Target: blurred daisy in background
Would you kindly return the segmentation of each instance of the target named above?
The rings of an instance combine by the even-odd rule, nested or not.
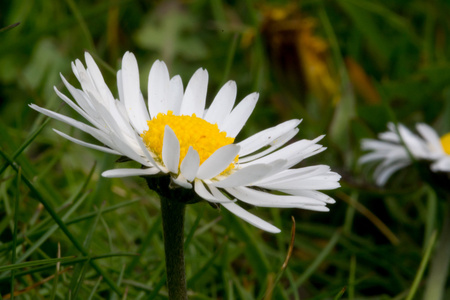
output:
[[[254,109],[259,95],[253,92],[235,106],[237,88],[234,81],[229,81],[218,92],[209,108],[205,109],[208,75],[207,70],[201,69],[196,71],[184,90],[180,76],[169,77],[169,72],[164,62],[156,60],[149,73],[147,106],[140,90],[138,65],[134,55],[128,51],[122,59],[122,69],[117,72],[119,99],[115,98],[106,84],[97,65],[89,54],[85,53],[86,69],[79,59],[72,63],[72,69],[81,85],[81,90],[74,87],[61,75],[63,82],[76,102],[74,102],[55,88],[56,92],[61,99],[88,121],[91,125],[76,120],[33,104],[30,107],[50,117],[66,123],[89,134],[99,141],[102,145],[88,143],[56,130],[58,134],[78,144],[108,153],[125,156],[141,164],[141,168],[114,169],[102,173],[106,177],[149,176],[170,176],[170,188],[182,188],[192,190],[203,199],[212,203],[218,203],[242,219],[261,229],[275,233],[281,230],[251,214],[236,204],[236,199],[259,207],[283,207],[300,208],[319,211],[328,211],[326,203],[334,203],[333,199],[317,190],[328,190],[338,188],[340,175],[331,171],[328,165],[320,165],[291,169],[302,160],[326,150],[319,142],[324,136],[311,140],[300,140],[286,145],[297,133],[300,120],[291,120],[260,132],[236,144],[235,139]]]
[[[430,162],[430,169],[434,172],[450,172],[450,132],[440,138],[434,129],[427,124],[421,123],[416,124],[416,128],[419,135],[416,135],[403,125],[399,124],[396,129],[395,124],[389,122],[388,127],[389,131],[379,134],[379,139],[363,139],[361,143],[362,150],[370,152],[362,156],[359,161],[360,164],[365,164],[371,162],[381,162],[376,168],[373,175],[377,185],[383,186],[393,173],[411,164],[412,160],[424,160]]]

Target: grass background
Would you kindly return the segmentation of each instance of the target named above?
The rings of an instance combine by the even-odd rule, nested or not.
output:
[[[144,95],[149,68],[156,58],[168,63],[171,75],[180,74],[185,84],[197,68],[204,67],[209,73],[208,101],[230,79],[237,81],[239,100],[255,90],[260,93],[259,103],[238,140],[292,118],[303,118],[298,139],[327,135],[322,141],[328,150],[305,161],[302,165],[327,164],[343,176],[341,189],[328,193],[338,201],[325,213],[288,209],[247,208],[282,229],[278,235],[264,233],[222,210],[215,210],[204,202],[188,206],[186,225],[186,261],[188,284],[192,299],[421,299],[428,270],[427,259],[439,234],[448,202],[428,184],[420,180],[420,173],[414,166],[396,174],[384,189],[376,188],[370,178],[371,168],[358,166],[359,140],[385,130],[387,121],[398,121],[412,127],[415,122],[427,122],[442,134],[450,131],[449,3],[445,1],[364,1],[351,0],[329,1],[205,1],[46,1],[17,0],[0,2],[0,128],[0,293],[5,300],[16,290],[15,299],[166,299],[162,233],[158,196],[147,189],[142,178],[108,179],[100,177],[101,172],[116,166],[115,157],[81,147],[63,139],[51,131],[54,127],[79,138],[93,140],[80,132],[37,113],[27,106],[32,103],[78,118],[70,108],[63,106],[53,90],[53,85],[66,93],[58,73],[77,86],[69,64],[88,50],[97,61],[113,94],[117,95],[115,72],[125,51],[132,51],[138,58]],[[295,218],[295,242],[291,242],[291,217]],[[282,268],[291,244],[294,250],[286,267]],[[131,162],[117,167],[137,166]]]

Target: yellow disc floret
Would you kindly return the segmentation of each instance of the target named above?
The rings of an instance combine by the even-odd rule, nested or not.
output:
[[[441,143],[445,153],[450,155],[450,133],[448,133],[441,137]]]
[[[214,153],[218,149],[223,146],[233,143],[235,138],[226,137],[226,132],[220,131],[217,124],[212,124],[198,117],[194,114],[190,116],[184,115],[179,116],[173,115],[173,111],[168,111],[167,114],[159,113],[156,117],[151,120],[147,121],[148,126],[148,130],[144,131],[141,135],[146,146],[150,151],[156,155],[158,161],[162,163],[162,152],[165,126],[168,125],[174,132],[177,137],[180,144],[180,152],[179,167],[186,155],[190,146],[198,152],[200,159],[200,165]],[[223,171],[222,174],[227,172],[234,168],[234,163],[231,163],[226,170]],[[237,162],[238,156],[235,157],[235,163]]]

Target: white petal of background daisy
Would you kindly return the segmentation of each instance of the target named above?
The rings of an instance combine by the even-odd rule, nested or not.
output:
[[[411,164],[411,156],[417,160],[426,160],[431,162],[430,169],[435,172],[450,172],[450,134],[446,134],[440,138],[434,129],[428,125],[421,123],[416,124],[416,128],[420,136],[413,133],[403,125],[399,124],[397,129],[393,123],[389,123],[388,126],[389,131],[379,134],[379,139],[363,139],[361,143],[362,150],[370,152],[362,156],[359,161],[360,164],[365,164],[371,162],[381,162],[376,168],[373,175],[377,185],[383,186],[393,173]]]
[[[123,155],[141,164],[143,168],[131,169],[116,169],[103,172],[104,177],[151,176],[165,174],[171,178],[171,185],[193,190],[198,196],[207,201],[220,204],[226,209],[260,229],[276,233],[279,229],[241,208],[235,200],[262,207],[293,207],[321,211],[329,211],[325,204],[334,203],[333,199],[318,191],[339,188],[339,175],[323,165],[293,169],[301,160],[326,150],[318,143],[323,136],[310,140],[302,140],[286,145],[297,133],[300,120],[291,120],[260,132],[238,143],[233,142],[250,116],[258,100],[258,93],[252,93],[235,105],[237,87],[234,81],[230,81],[223,86],[212,101],[209,109],[205,109],[208,75],[206,70],[200,69],[195,72],[184,90],[181,78],[177,75],[171,78],[164,62],[156,61],[149,72],[147,105],[141,92],[138,65],[134,55],[128,51],[122,59],[122,69],[117,72],[119,99],[115,99],[106,84],[99,69],[90,55],[85,53],[86,69],[78,59],[72,65],[73,71],[81,85],[81,90],[72,86],[61,76],[75,102],[54,88],[59,97],[88,121],[90,125],[33,104],[29,106],[46,115],[75,127],[89,134],[99,141],[102,145],[87,143],[55,130],[58,134],[78,144],[108,153]],[[383,152],[388,142],[366,142],[365,145],[373,144]]]

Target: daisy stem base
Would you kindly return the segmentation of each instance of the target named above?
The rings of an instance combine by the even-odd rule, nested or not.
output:
[[[184,251],[184,226],[185,204],[165,197],[161,196],[161,206],[164,237],[165,259],[169,300],[183,300],[187,299],[187,293],[185,272]]]

